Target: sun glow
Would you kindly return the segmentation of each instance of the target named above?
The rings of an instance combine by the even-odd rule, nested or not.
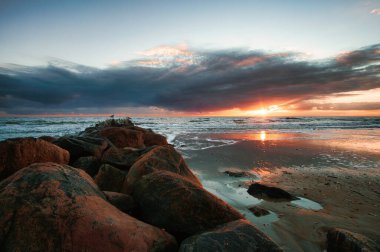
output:
[[[256,110],[249,111],[248,114],[253,115],[258,115],[265,116],[271,113],[272,112],[279,110],[281,108],[277,105],[272,105],[267,108],[263,108]]]
[[[266,132],[265,131],[261,131],[260,134],[260,138],[262,142],[263,140],[263,143],[266,139]]]
[[[267,115],[269,112],[269,110],[265,109],[260,109],[259,111],[258,109],[258,114],[263,115]]]

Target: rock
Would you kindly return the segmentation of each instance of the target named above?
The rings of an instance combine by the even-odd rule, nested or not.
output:
[[[243,218],[242,215],[226,203],[208,192],[197,184],[177,174],[166,171],[157,171],[142,177],[135,185],[132,195],[139,207],[139,216],[143,221],[164,229],[176,236],[179,240],[214,227],[220,224]]]
[[[160,146],[155,147],[145,154],[133,164],[128,173],[122,192],[127,193],[133,191],[134,184],[143,176],[152,172],[160,170],[164,170],[172,172],[180,175],[199,186],[202,186],[198,178],[194,175],[185,162],[182,156],[170,145]]]
[[[265,252],[279,252],[283,251],[279,246],[263,233],[247,221],[245,220],[237,220],[219,226],[212,230],[189,237],[182,242],[179,251],[182,252],[199,252],[203,251],[224,252]]]
[[[99,190],[90,177],[84,171],[67,166],[50,163],[40,163],[32,165],[17,172],[0,183],[0,237],[1,251],[134,251],[173,251],[177,248],[175,239],[165,231],[142,222],[120,211],[106,201],[103,193]]]
[[[111,147],[105,151],[101,159],[101,163],[106,163],[123,170],[129,170],[130,168],[143,153],[144,153],[149,150],[139,150],[128,148],[120,149],[115,147]]]
[[[256,177],[255,175],[250,172],[241,170],[239,169],[229,169],[223,172],[229,176],[234,177],[240,178],[238,177]]]
[[[25,167],[33,163],[40,162],[53,162],[63,164],[68,164],[70,157],[69,153],[65,150],[55,145],[41,139],[29,138],[16,138],[5,140],[0,142],[0,180],[1,180],[12,174],[20,169]]]
[[[38,139],[44,140],[48,142],[52,142],[58,139],[56,137],[48,136],[40,136],[42,137],[38,137]]]
[[[99,169],[99,171],[95,178],[95,182],[99,187],[101,190],[105,191],[120,192],[124,182],[127,173],[114,167],[107,164],[103,164]]]
[[[101,130],[100,133],[101,136],[106,138],[112,142],[116,147],[121,148],[126,147],[143,148],[144,144],[143,133],[139,131],[120,127],[109,127]]]
[[[298,198],[285,191],[282,189],[268,186],[257,183],[254,183],[250,185],[248,189],[248,193],[253,196],[259,198],[263,198],[271,200],[282,200],[289,201],[298,199]]]
[[[145,131],[143,136],[144,140],[144,142],[145,146],[162,145],[167,145],[168,143],[166,137],[162,135],[155,133],[151,131]]]
[[[267,210],[257,206],[252,206],[254,207],[250,207],[249,210],[257,217],[258,217],[264,216],[269,214],[271,213]]]
[[[104,191],[104,193],[108,201],[109,202],[114,206],[118,208],[119,210],[132,216],[136,215],[137,206],[133,198],[129,195],[121,193],[116,192]]]
[[[53,143],[70,152],[70,163],[72,163],[81,157],[88,156],[95,156],[96,158],[100,158],[105,150],[109,147],[109,143],[105,139],[90,137],[65,136],[60,138],[53,142]]]
[[[363,235],[348,231],[343,229],[337,228],[333,228],[328,231],[327,236],[327,252],[365,252],[380,251],[380,247],[373,241]]]
[[[84,171],[92,177],[94,177],[98,172],[101,162],[96,157],[92,156],[88,156],[86,157],[81,157],[76,160],[72,165],[73,167],[84,170]]]

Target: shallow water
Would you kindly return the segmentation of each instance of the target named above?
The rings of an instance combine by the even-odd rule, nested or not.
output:
[[[302,197],[297,197],[300,199],[292,201],[291,202],[292,204],[302,208],[313,210],[319,210],[323,209],[323,206],[320,204],[316,202]]]
[[[167,136],[170,141],[175,144],[175,137],[181,134],[202,133],[239,133],[257,131],[277,131],[281,133],[306,133],[320,130],[349,129],[380,129],[380,117],[274,117],[212,117],[208,118],[202,117],[172,117],[168,118],[148,117],[133,118],[133,121],[138,125],[145,128],[150,128]],[[74,134],[105,119],[110,119],[107,117],[54,117],[34,118],[0,117],[0,140],[13,137],[50,135],[55,136],[67,134]],[[324,137],[327,134],[323,133]]]

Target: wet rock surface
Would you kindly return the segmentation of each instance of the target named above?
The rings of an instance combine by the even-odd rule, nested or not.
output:
[[[17,138],[15,139],[10,139],[0,142],[0,180],[3,179],[12,174],[20,169],[25,167],[33,163],[42,162],[53,162],[63,164],[68,164],[70,157],[69,153],[65,150],[57,146],[46,141],[41,139],[31,138]]]
[[[119,148],[128,147],[140,148],[144,147],[144,141],[143,136],[144,134],[140,131],[119,127],[111,127],[103,129],[98,133],[103,137],[106,138],[112,142],[115,146]]]
[[[338,228],[334,228],[329,230],[327,234],[327,252],[365,252],[380,251],[380,247],[375,242],[368,238],[360,234],[355,233],[347,230]]]
[[[72,165],[73,167],[84,170],[86,173],[93,177],[98,173],[101,163],[99,159],[93,156],[89,156],[85,157],[81,157],[76,160]]]
[[[101,159],[101,162],[104,163],[111,165],[118,168],[122,170],[129,170],[134,163],[141,157],[141,155],[150,150],[148,149],[150,148],[142,149],[142,150],[130,148],[125,148],[121,149],[119,148],[111,147],[104,152]]]
[[[68,166],[51,163],[38,163],[21,170],[4,180],[0,184],[0,237],[1,251],[174,251],[177,247],[175,239],[165,231],[142,222],[122,212],[107,202],[104,195],[85,172]]]
[[[254,183],[250,185],[248,189],[248,193],[253,196],[259,198],[267,199],[267,200],[288,201],[297,200],[298,198],[292,195],[284,190],[280,188],[268,186],[257,183]]]
[[[144,134],[144,142],[145,146],[163,145],[167,145],[168,143],[165,137],[159,134],[155,133],[151,131],[145,131]]]
[[[172,172],[180,175],[191,181],[199,186],[202,186],[199,180],[192,172],[187,165],[183,158],[173,147],[169,145],[163,146],[157,146],[153,148],[148,152],[141,156],[133,165],[130,169],[127,176],[125,187],[124,185],[125,192],[132,192],[134,186],[137,181],[145,175],[153,172],[163,170]]]
[[[230,169],[223,172],[225,173],[225,174],[231,177],[241,178],[242,177],[256,177],[255,175],[247,171],[240,170],[236,169]]]
[[[194,234],[214,227],[220,224],[243,218],[242,215],[226,203],[208,192],[200,186],[185,178],[177,174],[166,171],[157,171],[142,177],[136,184],[132,195],[139,207],[140,211],[140,218],[146,222],[159,227],[163,228],[175,236],[180,240]]]
[[[283,251],[282,249],[264,234],[252,225],[247,220],[237,220],[219,226],[209,231],[189,237],[181,243],[179,251],[184,252],[198,252],[203,251],[226,252],[239,252],[243,251],[252,252],[278,252]]]
[[[81,157],[88,156],[93,156],[99,158],[101,157],[103,152],[110,146],[107,140],[100,138],[91,137],[69,136],[65,136],[53,141],[53,143],[66,150],[70,152],[70,162],[72,163]]]
[[[103,164],[100,168],[95,178],[95,182],[99,187],[101,190],[106,191],[120,192],[122,188],[127,173],[112,166],[107,164]]]
[[[108,191],[104,191],[105,196],[108,201],[109,202],[116,207],[121,211],[130,215],[133,216],[136,214],[137,209],[137,205],[132,197],[129,195],[121,193]]]
[[[267,210],[263,208],[256,206],[252,206],[254,207],[250,207],[249,210],[257,217],[258,217],[264,216],[269,214],[271,213]]]

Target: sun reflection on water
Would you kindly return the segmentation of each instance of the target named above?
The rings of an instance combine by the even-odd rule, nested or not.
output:
[[[260,134],[260,138],[262,142],[263,140],[263,143],[266,139],[266,132],[265,131],[261,131]]]

